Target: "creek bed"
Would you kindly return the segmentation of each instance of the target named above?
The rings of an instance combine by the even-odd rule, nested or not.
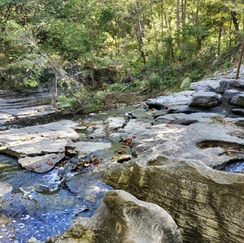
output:
[[[26,243],[32,236],[39,240],[44,241],[50,236],[63,232],[71,225],[72,221],[78,216],[90,217],[100,204],[102,199],[107,191],[111,188],[102,182],[100,172],[95,166],[70,176],[70,178],[77,177],[75,182],[79,184],[79,190],[75,192],[64,186],[60,187],[61,183],[59,173],[61,169],[57,167],[51,171],[43,174],[39,174],[22,169],[17,162],[17,160],[8,156],[0,155],[0,182],[9,183],[13,187],[12,191],[5,194],[0,200],[0,213],[2,220],[0,220],[0,242],[5,243],[13,242],[16,243]]]

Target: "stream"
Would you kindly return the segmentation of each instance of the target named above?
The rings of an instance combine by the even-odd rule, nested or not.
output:
[[[88,159],[94,156],[101,159],[99,165],[94,165],[76,171],[72,170],[79,161],[79,158],[74,157],[69,159],[64,166],[56,166],[53,170],[41,174],[23,169],[17,161],[17,159],[6,155],[0,154],[0,182],[11,185],[13,189],[0,198],[0,243],[26,243],[32,236],[40,241],[45,241],[49,237],[63,232],[71,225],[73,220],[78,216],[87,217],[91,217],[101,203],[102,199],[106,193],[111,187],[107,185],[102,181],[101,176],[102,171],[111,163],[111,158],[115,153],[115,151],[121,150],[121,144],[104,139],[99,140],[105,143],[110,142],[112,146],[108,149],[95,151],[87,155],[84,159]],[[79,116],[79,122],[89,118],[89,122],[103,121],[110,116],[123,116],[134,107],[128,107],[105,113],[100,113],[93,117]],[[137,111],[139,119],[152,120],[145,113],[144,109],[140,107]],[[87,138],[83,141],[95,142],[94,139]],[[123,148],[126,154],[131,152],[129,148]]]
[[[11,185],[13,189],[0,198],[0,243],[26,243],[31,237],[35,237],[38,241],[45,241],[50,236],[62,233],[71,225],[73,220],[78,216],[87,217],[91,217],[100,204],[106,192],[113,189],[102,181],[101,176],[102,171],[111,163],[111,159],[114,155],[115,151],[121,150],[121,144],[116,143],[107,139],[102,139],[102,142],[110,142],[113,146],[109,149],[95,151],[87,155],[86,160],[94,156],[101,159],[99,165],[93,165],[74,172],[73,167],[79,162],[79,158],[74,157],[69,159],[64,166],[57,166],[51,171],[41,174],[25,170],[18,164],[17,159],[4,155],[0,155],[0,182]],[[142,120],[149,123],[153,123],[153,111],[149,112],[140,105],[138,106],[128,107],[104,113],[101,113],[89,118],[90,122],[102,121],[111,116],[125,116],[125,114],[133,114],[133,119]],[[243,162],[233,165],[226,166],[225,171],[237,173],[241,173],[244,171]],[[88,118],[84,116],[79,118],[79,122]],[[130,148],[124,149],[127,154],[131,153]],[[94,141],[89,138],[84,141]]]

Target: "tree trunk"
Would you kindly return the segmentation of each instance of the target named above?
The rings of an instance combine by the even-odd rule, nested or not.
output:
[[[139,47],[139,51],[143,61],[143,62],[146,67],[146,56],[143,50],[144,43],[143,39],[144,35],[141,19],[140,12],[140,8],[141,4],[139,0],[135,3],[134,7],[135,6],[136,20],[136,27],[137,25],[136,34],[138,39]]]
[[[242,61],[244,50],[244,41],[243,39],[242,45],[240,57],[237,69],[236,75],[236,79],[240,78],[239,77],[239,74]]]
[[[187,6],[187,0],[182,0],[182,24],[185,24],[186,20]]]
[[[222,28],[221,26],[219,30],[218,41],[218,56],[220,56],[221,46],[221,42],[222,32]]]
[[[236,15],[237,15],[236,11],[231,11],[231,17],[236,31],[239,31],[239,26],[238,21]]]
[[[179,31],[180,25],[180,0],[177,0],[176,14],[177,24],[177,31]]]

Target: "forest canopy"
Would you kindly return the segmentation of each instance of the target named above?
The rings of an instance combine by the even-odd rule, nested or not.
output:
[[[160,85],[173,86],[180,77],[188,76],[192,81],[199,79],[208,71],[209,67],[229,66],[231,61],[235,62],[229,58],[233,51],[238,49],[243,38],[244,10],[244,0],[238,0],[147,0],[54,0],[2,0],[0,4],[0,66],[1,70],[0,81],[11,87],[34,87],[54,82],[58,86],[68,78],[70,82],[76,81],[83,82],[94,82],[94,72],[105,69],[117,73],[112,81],[142,79],[147,78],[156,88]],[[111,82],[107,76],[105,82]]]

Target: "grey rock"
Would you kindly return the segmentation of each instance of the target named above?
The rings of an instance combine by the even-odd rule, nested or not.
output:
[[[217,91],[221,81],[223,80],[219,78],[213,78],[211,79],[207,79],[197,82],[191,83],[190,88],[191,89],[196,91],[207,92],[215,92]]]
[[[84,157],[93,152],[100,150],[111,148],[111,143],[101,142],[91,142],[81,141],[72,144],[66,147],[69,149],[74,149],[76,152],[78,157]]]
[[[191,101],[189,102],[189,106],[209,107],[217,106],[221,101],[221,95],[217,94],[213,92],[195,92],[193,96],[192,97]]]
[[[222,102],[227,103],[231,104],[229,103],[231,103],[231,99],[237,95],[241,94],[241,92],[237,90],[233,89],[228,89],[230,90],[226,90],[223,95],[222,98]]]
[[[182,233],[183,242],[195,243],[205,242],[222,243],[224,241],[231,243],[242,243],[244,240],[244,231],[242,225],[244,218],[244,210],[243,206],[244,200],[244,175],[240,174],[232,174],[211,169],[203,163],[196,161],[168,160],[162,157],[157,158],[158,165],[142,166],[139,159],[137,163],[131,161],[125,164],[120,164],[114,165],[103,174],[104,181],[116,189],[122,189],[127,191],[145,201],[149,201],[155,203],[168,211],[177,224],[180,228]],[[158,242],[150,240],[144,242]]]
[[[230,101],[230,103],[237,106],[244,107],[244,92],[240,93],[242,94],[238,94],[233,97]]]
[[[232,108],[232,113],[237,115],[242,116],[244,117],[244,109],[238,108],[234,108],[233,110]]]
[[[244,81],[242,80],[237,80],[233,81],[230,85],[230,87],[241,90],[244,90]]]
[[[90,220],[83,220],[79,222],[79,219],[63,234],[51,243],[61,243],[90,242],[99,243],[103,242],[112,243],[146,243],[150,242],[173,243],[182,243],[182,238],[179,229],[169,214],[163,209],[155,204],[140,201],[130,194],[124,191],[119,190],[117,191],[111,191],[107,193],[103,200],[104,202],[97,210],[94,215]]]
[[[125,122],[127,121],[123,118],[125,117],[109,117],[105,122],[105,124],[107,124],[109,130],[115,130],[123,127]]]
[[[190,114],[179,113],[175,114],[167,114],[163,116],[159,116],[159,117],[155,119],[157,123],[179,124],[184,125],[190,125],[190,124],[199,122],[204,123],[212,123],[214,118],[218,117],[219,119],[223,116],[222,115],[214,113],[194,113]]]
[[[5,194],[12,191],[12,189],[13,189],[11,185],[7,183],[0,182],[0,198]]]
[[[27,156],[18,160],[22,167],[23,167],[30,171],[34,171],[39,173],[43,173],[49,171],[54,168],[55,165],[64,158],[65,155],[61,153],[57,154],[48,154],[41,156],[29,157]]]
[[[175,93],[168,96],[161,96],[154,99],[148,99],[146,102],[146,103],[149,107],[154,108],[160,109],[169,107],[173,105],[187,105],[190,101],[192,97],[193,91],[183,91],[181,92]]]

